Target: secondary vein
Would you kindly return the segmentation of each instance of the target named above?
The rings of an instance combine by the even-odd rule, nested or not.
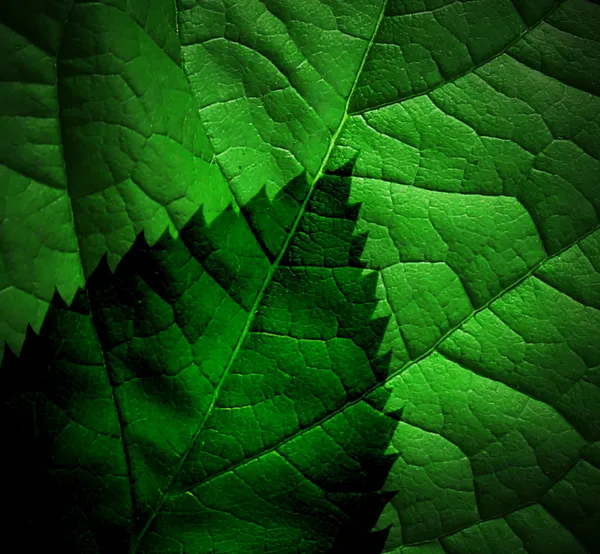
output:
[[[403,102],[412,99],[429,94],[441,87],[454,82],[461,78],[474,72],[507,52],[518,42],[535,29],[554,13],[566,0],[559,0],[556,4],[545,12],[540,19],[524,30],[498,52],[467,70],[450,79],[445,79],[424,90],[393,100],[384,102],[354,111],[350,114],[351,116],[360,115]]]

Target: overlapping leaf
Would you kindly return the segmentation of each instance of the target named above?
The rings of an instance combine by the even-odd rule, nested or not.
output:
[[[10,528],[21,529],[26,521],[35,531],[27,545],[53,552],[102,552],[110,550],[138,552],[296,552],[300,543],[305,552],[321,552],[364,539],[382,506],[378,492],[393,459],[384,455],[396,422],[381,413],[381,405],[365,403],[361,397],[386,376],[387,361],[376,354],[387,320],[373,319],[377,273],[364,271],[359,258],[364,240],[353,235],[358,207],[346,205],[349,177],[341,174],[325,176],[312,196],[290,247],[278,267],[272,265],[242,216],[229,208],[209,225],[198,214],[174,240],[168,233],[151,248],[141,237],[112,275],[104,259],[69,309],[57,296],[39,337],[31,333],[20,359],[9,354],[3,366],[3,434],[12,448],[3,468],[15,478],[7,495],[13,506]],[[296,179],[274,201],[306,197],[305,178]],[[273,272],[260,303],[261,286],[269,272]],[[327,248],[314,240],[326,236]]]

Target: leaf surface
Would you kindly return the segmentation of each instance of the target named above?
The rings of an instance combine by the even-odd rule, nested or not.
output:
[[[40,131],[20,119],[31,110],[27,94],[5,103],[26,143],[6,165],[16,197],[11,218],[31,208],[34,234],[51,222],[69,230],[53,235],[71,246],[42,250],[48,258],[33,256],[19,227],[4,216],[3,225],[16,236],[3,248],[8,283],[31,276],[24,293],[39,297],[36,320],[19,357],[9,352],[1,367],[5,474],[14,476],[6,493],[13,508],[6,529],[23,529],[31,548],[54,552],[281,553],[361,552],[365,554],[594,553],[600,514],[600,348],[600,230],[598,225],[600,5],[586,0],[547,1],[229,2],[181,0],[175,4],[134,2],[30,3],[35,18],[17,18],[27,4],[0,11],[8,36],[32,44],[6,52],[49,58],[33,72],[59,68],[48,80],[53,99],[43,116],[54,123],[53,148],[45,163],[34,165],[41,142],[23,133]],[[27,185],[60,192],[48,205],[68,215],[44,219],[38,207],[48,200]],[[7,325],[23,330],[33,316],[7,295],[20,314]],[[52,167],[63,174],[60,186],[46,187]],[[40,30],[47,18],[65,23]]]

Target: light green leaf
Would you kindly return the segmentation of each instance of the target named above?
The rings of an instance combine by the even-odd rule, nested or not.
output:
[[[393,319],[384,343],[393,349],[391,395],[385,410],[402,412],[390,451],[400,453],[384,489],[398,492],[381,516],[376,528],[390,531],[384,552],[507,552],[592,552],[596,541],[593,534],[600,512],[595,491],[600,474],[585,458],[588,446],[599,440],[599,380],[598,251],[599,99],[594,95],[599,76],[594,62],[600,51],[589,30],[600,22],[599,6],[574,0],[560,5],[501,54],[413,97],[378,108],[365,108],[350,118],[334,155],[339,161],[359,150],[352,198],[363,202],[359,229],[369,233],[365,254],[370,267],[381,269],[380,295]],[[591,489],[570,485],[585,475]],[[581,506],[575,517],[565,505]]]

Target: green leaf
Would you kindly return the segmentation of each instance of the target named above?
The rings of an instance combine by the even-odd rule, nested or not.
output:
[[[600,510],[600,245],[598,178],[600,174],[600,4],[588,0],[222,1],[201,0],[73,2],[29,0],[0,7],[1,41],[6,62],[0,70],[4,188],[1,258],[3,339],[17,353],[28,322],[32,322],[20,357],[8,350],[0,370],[6,504],[5,535],[17,534],[26,551],[218,554],[359,552],[363,554],[575,554],[596,552]]]

